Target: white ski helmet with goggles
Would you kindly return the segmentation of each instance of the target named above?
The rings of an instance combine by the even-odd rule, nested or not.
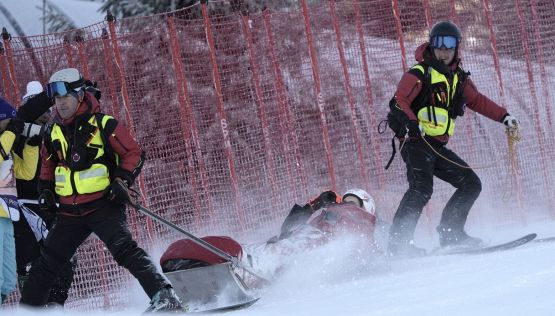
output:
[[[369,193],[364,190],[360,189],[350,189],[344,193],[342,198],[343,202],[353,202],[370,214],[375,215],[375,205],[374,200]]]
[[[77,69],[73,68],[66,68],[56,72],[50,77],[49,82],[46,87],[46,90],[48,97],[53,98],[57,96],[64,96],[72,92],[76,93],[80,91],[85,85],[85,81],[81,73]]]

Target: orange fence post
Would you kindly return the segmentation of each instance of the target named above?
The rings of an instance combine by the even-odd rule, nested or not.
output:
[[[280,64],[278,59],[275,40],[270,18],[272,14],[267,10],[263,12],[264,23],[270,52],[270,57],[272,64],[275,87],[280,107],[280,111],[281,121],[286,123],[280,124],[282,134],[290,137],[283,137],[283,145],[286,153],[285,158],[287,163],[288,173],[290,183],[294,183],[292,165],[292,163],[288,153],[292,153],[295,157],[295,162],[299,173],[305,196],[308,195],[308,182],[299,150],[297,137],[286,90],[284,84]],[[295,200],[299,200],[298,191],[294,188],[292,192]]]
[[[277,182],[275,174],[276,172],[273,157],[273,153],[271,141],[269,137],[269,125],[267,117],[265,113],[265,104],[261,84],[260,76],[256,59],[256,54],[253,45],[252,35],[250,31],[249,20],[248,16],[242,15],[242,26],[246,39],[248,50],[249,59],[251,67],[251,71],[253,79],[256,97],[256,101],[258,116],[260,119],[264,141],[265,153],[265,157],[272,190],[272,204],[276,207],[278,206],[277,199],[277,193],[279,189],[277,186]]]
[[[489,0],[483,0],[484,12],[488,26],[493,58],[497,77],[499,86],[499,91],[501,99],[501,106],[506,107],[506,102],[504,88],[499,59],[497,48],[497,43],[495,33],[493,29],[493,23],[491,15],[491,6]],[[515,172],[512,176],[517,188],[517,196],[516,196],[518,205],[521,212],[519,212],[520,216],[521,222],[524,226],[526,223],[525,212],[526,212],[523,206],[521,194],[521,187],[520,180]],[[544,177],[543,177],[545,182],[545,175]]]
[[[6,96],[11,103],[17,107],[20,103],[20,96],[17,81],[13,57],[13,51],[11,45],[11,35],[7,32],[5,28],[3,28],[2,35],[3,42],[4,46],[8,68],[8,74],[9,74],[8,78],[10,79],[9,83],[13,90],[13,94],[8,91],[12,90],[7,86],[5,86],[5,90]]]
[[[117,72],[121,86],[121,90],[126,122],[132,137],[135,137],[135,132],[132,119],[129,98],[126,81],[124,67],[118,44],[116,31],[115,28],[115,18],[108,12],[107,16],[110,38],[112,43],[112,47],[115,58],[115,61],[118,72]],[[148,203],[148,197],[147,199],[145,184],[141,173],[138,180],[143,203]],[[155,237],[152,219],[146,217],[148,235],[151,240],[155,240]]]
[[[231,183],[235,201],[235,208],[240,218],[240,223],[243,229],[246,228],[246,220],[245,213],[243,209],[239,190],[237,174],[236,173],[234,157],[228,128],[229,127],[225,111],[220,78],[217,61],[214,40],[212,34],[212,28],[207,6],[206,2],[202,2],[201,6],[207,40],[209,46],[214,86],[218,100],[218,111],[220,120],[220,124],[223,135],[224,146],[226,150]]]
[[[403,33],[401,20],[399,7],[398,4],[398,0],[393,0],[392,5],[393,3],[393,14],[395,21],[396,29],[398,37],[401,54],[402,68],[403,72],[406,72],[408,68],[407,63],[406,52]]]
[[[193,148],[198,161],[200,170],[199,170],[202,189],[207,198],[208,208],[208,216],[211,217],[214,212],[213,204],[208,187],[208,181],[206,169],[202,153],[200,148],[198,127],[197,128],[190,102],[187,84],[187,80],[185,76],[184,67],[181,58],[181,52],[174,19],[172,16],[168,16],[167,21],[169,30],[171,54],[176,76],[176,82],[180,107],[180,113],[183,137],[187,140],[186,144],[188,159],[188,171],[191,177],[193,192],[193,202],[197,213],[202,211],[197,188],[196,172],[193,163]],[[200,228],[201,224],[200,222],[201,216],[195,218],[196,227]],[[186,123],[190,124],[187,127]]]
[[[337,190],[335,170],[334,169],[333,156],[327,124],[325,108],[325,104],[321,89],[320,76],[320,72],[317,58],[314,46],[310,21],[309,12],[306,0],[301,0],[301,4],[302,8],[305,27],[308,47],[314,83],[317,105],[320,115],[320,121],[324,145],[325,148],[329,175],[332,189]]]
[[[364,158],[362,147],[361,134],[359,125],[357,121],[355,103],[353,97],[350,77],[345,56],[345,52],[343,47],[343,43],[340,26],[339,25],[335,7],[335,0],[328,0],[329,7],[336,36],[336,42],[339,53],[341,65],[343,70],[344,86],[346,92],[351,113],[351,119],[355,135],[355,140],[358,158],[360,162],[361,166],[360,166],[364,184],[367,190],[369,188],[368,171]]]

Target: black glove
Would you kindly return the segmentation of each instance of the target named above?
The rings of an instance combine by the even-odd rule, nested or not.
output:
[[[132,200],[129,194],[128,187],[127,183],[123,180],[117,177],[110,185],[107,189],[106,196],[109,200],[119,204],[124,204]]]
[[[6,131],[10,131],[14,133],[16,136],[21,134],[23,132],[24,128],[24,122],[21,120],[17,118],[11,118],[6,127]]]
[[[409,137],[414,138],[420,138],[422,134],[418,121],[414,120],[410,120],[406,125],[406,127],[408,131]]]
[[[48,189],[44,189],[40,191],[40,192],[38,200],[39,209],[43,211],[46,211],[55,212],[57,209],[54,193],[50,190]]]
[[[315,211],[321,208],[327,207],[328,205],[337,203],[338,199],[337,194],[333,191],[329,190],[331,191],[326,191],[322,193],[316,198],[310,201],[309,204],[314,211]]]
[[[36,135],[34,136],[33,136],[27,140],[27,144],[30,146],[39,146],[42,142],[42,136],[40,135]]]

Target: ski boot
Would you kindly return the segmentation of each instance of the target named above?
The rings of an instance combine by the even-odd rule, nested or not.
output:
[[[470,236],[463,230],[455,230],[448,228],[444,228],[438,227],[437,230],[439,234],[440,247],[445,248],[445,247],[458,248],[466,248],[470,249],[483,247],[484,245],[483,241],[478,238]]]
[[[427,251],[414,245],[412,240],[409,242],[398,242],[390,241],[388,247],[387,253],[390,257],[395,258],[413,258],[425,256],[427,255]]]

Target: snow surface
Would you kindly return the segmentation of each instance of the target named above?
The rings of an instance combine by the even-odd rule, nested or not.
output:
[[[292,268],[262,294],[262,298],[248,309],[224,313],[228,315],[307,315],[447,315],[451,316],[460,315],[552,315],[555,307],[555,243],[532,243],[509,251],[480,255],[441,256],[383,262],[370,273],[351,268],[353,262],[359,262],[360,258],[343,256],[350,251],[344,240],[305,255],[292,258]],[[555,236],[555,225],[546,223],[508,229],[493,227],[494,233],[479,235],[492,243],[505,241],[532,232],[538,232],[540,237]],[[131,290],[134,294],[127,310],[117,312],[88,312],[87,315],[139,315],[147,305],[147,299],[136,283]],[[10,313],[14,316],[32,315],[32,312],[19,309]],[[44,315],[79,314],[82,313],[54,311]],[[423,245],[433,248],[435,244],[422,241]]]

